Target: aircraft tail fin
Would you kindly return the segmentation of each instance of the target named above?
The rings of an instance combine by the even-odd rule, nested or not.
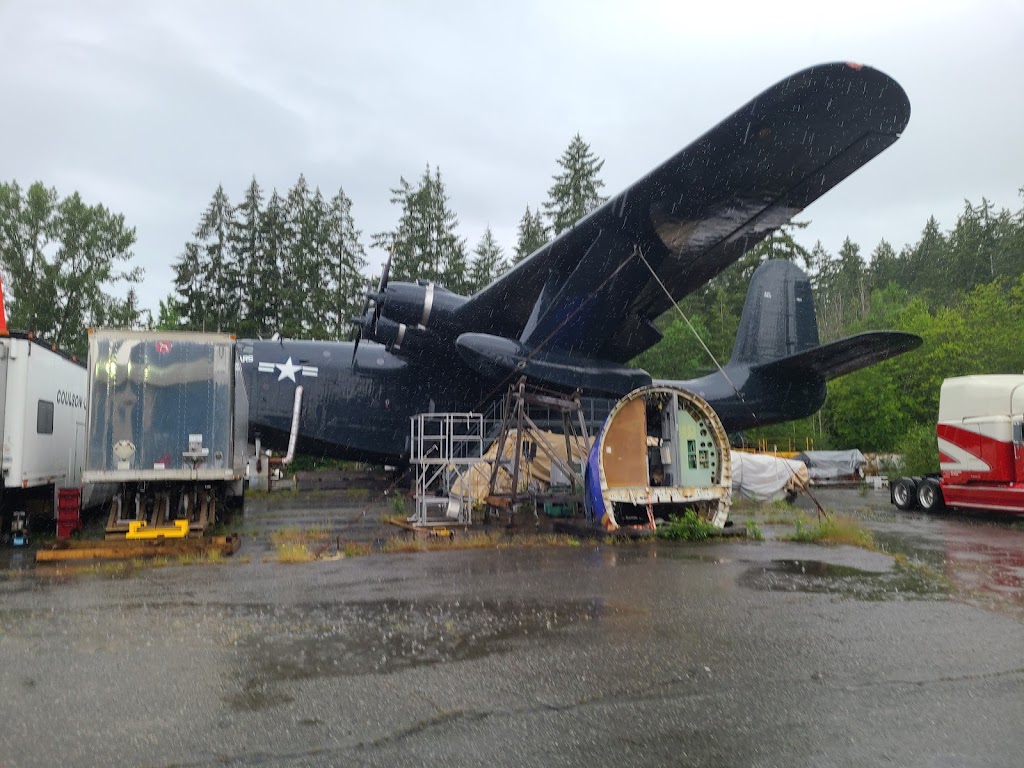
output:
[[[772,260],[761,265],[751,278],[730,363],[747,365],[754,371],[767,374],[785,374],[790,377],[817,375],[820,379],[829,380],[877,363],[920,346],[922,339],[912,334],[895,331],[874,331],[859,334],[824,344],[820,344],[810,281],[805,273],[790,261]]]
[[[770,260],[758,267],[750,281],[729,365],[741,364],[753,367],[796,355],[818,347],[819,339],[810,281],[805,273],[793,262],[782,260]]]

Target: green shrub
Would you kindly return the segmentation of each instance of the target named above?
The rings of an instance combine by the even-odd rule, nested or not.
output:
[[[907,476],[916,476],[939,472],[938,450],[935,425],[923,425],[911,428],[897,445],[897,451],[903,458],[903,464],[899,474]]]
[[[672,540],[699,541],[707,539],[716,529],[713,525],[700,518],[693,509],[687,509],[682,516],[672,515],[668,523],[657,530],[658,538]]]

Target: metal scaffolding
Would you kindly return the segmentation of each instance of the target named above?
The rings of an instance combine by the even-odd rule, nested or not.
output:
[[[476,413],[424,413],[411,417],[411,449],[410,460],[415,470],[415,511],[408,521],[418,526],[471,525],[472,500],[469,483],[455,484],[460,473],[480,461],[483,453],[484,431],[483,415]]]
[[[504,399],[502,425],[498,441],[498,451],[491,468],[486,511],[506,509],[511,515],[518,501],[529,501],[535,504],[545,501],[556,501],[572,505],[578,511],[582,503],[584,488],[583,468],[572,460],[576,444],[576,455],[588,456],[590,440],[579,391],[570,396],[529,386],[524,377],[511,386]],[[522,464],[530,462],[538,450],[545,454],[555,468],[563,473],[568,482],[564,489],[540,493],[524,486],[521,480]],[[549,409],[561,413],[566,459],[561,457],[529,414],[530,406]],[[516,435],[514,457],[510,468],[504,454],[507,437],[514,428]],[[510,476],[510,492],[501,494],[497,490],[499,472],[504,472]]]

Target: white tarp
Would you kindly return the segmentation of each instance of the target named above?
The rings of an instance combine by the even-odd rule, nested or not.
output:
[[[861,451],[855,449],[843,451],[806,451],[799,454],[796,458],[806,463],[809,470],[811,479],[816,481],[827,480],[845,479],[857,477],[863,477],[866,460]]]
[[[770,454],[756,454],[739,451],[731,451],[733,493],[753,501],[772,501],[784,498],[789,491],[798,491],[806,488],[809,482],[808,469],[804,463],[795,459],[786,459]]]

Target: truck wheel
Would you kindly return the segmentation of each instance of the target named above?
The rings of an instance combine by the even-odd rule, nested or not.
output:
[[[940,511],[945,507],[939,483],[933,478],[926,478],[919,486],[917,490],[917,500],[920,507],[923,511],[928,513]]]
[[[917,504],[917,482],[912,478],[904,477],[899,479],[893,487],[892,496],[894,503],[899,510],[904,511],[913,509]]]

